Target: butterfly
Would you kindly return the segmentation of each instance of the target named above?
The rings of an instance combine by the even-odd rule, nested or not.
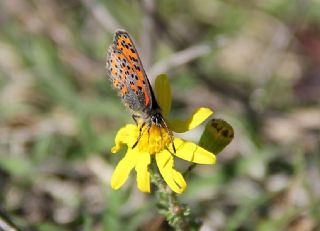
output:
[[[126,31],[122,30],[117,30],[115,33],[113,42],[108,49],[106,67],[108,75],[113,87],[117,90],[118,94],[122,99],[125,105],[130,111],[137,126],[141,125],[139,129],[139,135],[135,143],[132,148],[134,148],[138,143],[145,130],[142,129],[146,127],[149,134],[149,129],[154,125],[160,128],[165,128],[169,134],[173,148],[174,154],[176,150],[174,145],[172,133],[169,129],[165,120],[162,115],[160,107],[155,97],[153,90],[145,72],[142,63],[132,39]]]

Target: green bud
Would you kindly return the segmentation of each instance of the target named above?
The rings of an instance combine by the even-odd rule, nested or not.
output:
[[[206,127],[200,139],[199,144],[200,146],[213,153],[216,154],[220,153],[232,140],[234,136],[234,131],[231,125],[229,124],[225,121],[221,119],[212,119],[206,126]]]

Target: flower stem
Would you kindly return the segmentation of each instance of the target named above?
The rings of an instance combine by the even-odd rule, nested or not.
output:
[[[156,194],[158,201],[158,206],[160,214],[164,215],[170,226],[172,226],[175,230],[179,231],[190,230],[198,230],[200,224],[196,225],[196,222],[192,221],[190,210],[190,208],[185,205],[180,203],[177,198],[177,194],[171,191],[169,187],[165,184],[163,180],[154,163],[153,162],[151,172],[151,180],[153,184],[157,187]]]
[[[188,178],[192,171],[197,165],[198,164],[193,163],[190,165],[189,166],[183,174],[184,177],[187,178]]]

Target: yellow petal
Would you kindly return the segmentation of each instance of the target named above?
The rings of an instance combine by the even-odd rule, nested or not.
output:
[[[112,153],[115,153],[121,150],[121,149],[124,145],[125,144],[129,146],[131,148],[136,141],[139,133],[137,126],[132,124],[127,124],[127,125],[119,130],[116,136],[115,141],[115,145],[111,150]]]
[[[175,137],[174,140],[175,147],[177,152],[173,154],[178,157],[187,161],[196,163],[201,164],[213,164],[216,162],[216,158],[214,154],[197,145],[194,143],[180,139],[180,138]],[[172,147],[168,147],[171,152],[173,153],[172,151]]]
[[[157,165],[162,176],[165,181],[173,191],[180,194],[181,193],[185,190],[187,185],[181,173],[173,169],[173,156],[167,151],[165,150],[161,152],[156,154],[156,159]]]
[[[156,97],[160,107],[162,110],[162,114],[166,117],[168,116],[171,108],[171,100],[172,96],[171,89],[167,75],[163,74],[157,76],[155,83],[155,91]]]
[[[210,116],[214,113],[213,112],[211,109],[207,108],[198,108],[192,115],[191,117],[186,120],[175,120],[169,121],[169,126],[171,130],[178,133],[182,133],[192,129],[196,127],[203,122]]]
[[[138,153],[131,149],[128,149],[128,151],[125,156],[118,164],[115,169],[111,178],[111,187],[114,189],[118,189],[126,182],[131,171],[134,167],[136,163]]]
[[[137,173],[137,184],[140,191],[145,192],[150,192],[150,174],[148,170],[148,166],[150,163],[150,153],[149,155],[146,151],[145,153],[140,153],[138,158],[137,160],[137,164],[135,168]]]

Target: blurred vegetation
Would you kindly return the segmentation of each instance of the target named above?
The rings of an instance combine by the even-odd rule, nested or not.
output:
[[[182,117],[198,106],[208,106],[214,109],[217,117],[223,118],[235,128],[235,139],[218,157],[216,166],[198,166],[188,180],[188,188],[181,200],[190,205],[203,224],[202,230],[320,230],[320,224],[320,76],[320,1],[316,0],[249,0],[245,1],[191,0],[181,1],[129,0],[110,1],[86,0],[41,0],[37,1],[2,0],[0,6],[0,212],[24,230],[169,230],[157,212],[153,196],[137,192],[134,176],[120,191],[113,191],[108,184],[115,165],[121,157],[110,153],[117,129],[132,120],[106,79],[105,66],[106,51],[116,28],[126,29],[134,37],[151,82],[157,74],[166,73],[171,77],[174,98],[172,116]],[[197,142],[204,128],[187,133],[183,137]]]

